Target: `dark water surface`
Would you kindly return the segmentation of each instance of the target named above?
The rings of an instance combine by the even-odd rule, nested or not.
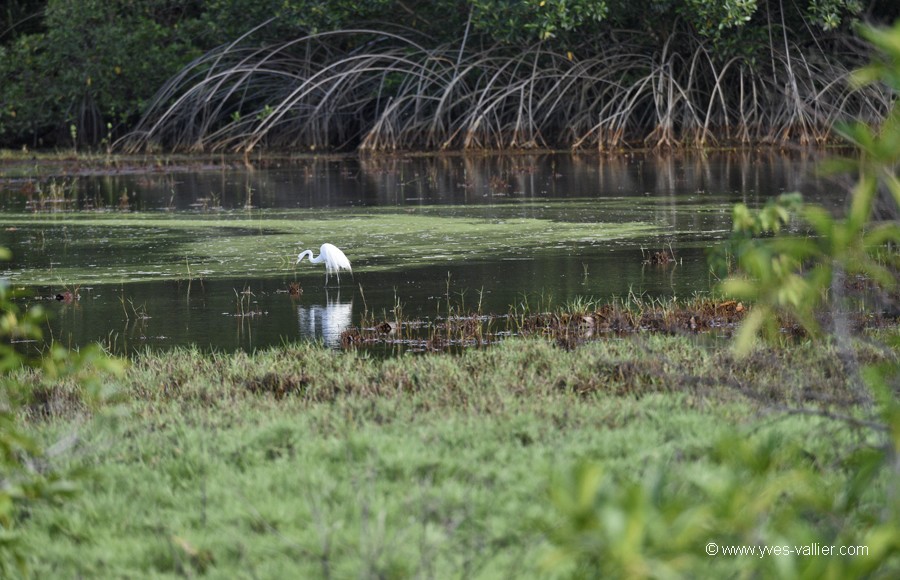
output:
[[[250,168],[233,164],[70,173],[35,182],[0,177],[0,244],[11,248],[16,258],[0,274],[32,295],[27,304],[41,303],[51,315],[47,334],[72,347],[99,340],[118,352],[196,344],[202,349],[247,350],[309,338],[339,347],[341,333],[368,313],[374,320],[390,319],[398,307],[405,319],[432,320],[446,315],[448,302],[454,309],[502,314],[523,303],[533,312],[584,297],[602,300],[631,293],[648,296],[688,296],[711,288],[705,250],[729,234],[731,204],[740,201],[757,207],[780,192],[795,191],[831,207],[841,207],[846,189],[815,176],[813,156],[745,153],[679,157],[540,155],[293,160],[272,161]],[[341,276],[342,286],[325,288],[322,265],[292,264],[301,243],[316,250],[325,240],[345,248],[355,272]],[[168,222],[177,225],[180,220],[234,220],[245,228],[169,229]],[[671,247],[678,261],[665,267],[645,263],[642,256]],[[140,232],[125,237],[118,216],[133,219]],[[291,296],[287,289],[293,281],[302,285],[302,296]],[[323,220],[332,220],[336,228],[321,230]],[[229,254],[227,248],[240,243],[242,251]]]

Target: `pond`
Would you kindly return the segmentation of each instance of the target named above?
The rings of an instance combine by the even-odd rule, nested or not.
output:
[[[227,159],[188,163],[115,164],[92,169],[69,164],[46,168],[38,179],[24,175],[20,167],[4,166],[0,175],[0,244],[13,250],[13,260],[0,266],[0,275],[29,294],[26,305],[41,304],[50,315],[46,335],[74,348],[97,340],[120,353],[193,344],[204,350],[248,350],[309,338],[339,348],[341,333],[351,326],[401,317],[406,320],[439,320],[451,311],[505,314],[512,308],[547,309],[588,297],[601,301],[628,295],[685,297],[710,290],[712,283],[705,252],[730,233],[732,204],[740,201],[756,206],[784,191],[801,191],[805,197],[835,208],[842,205],[846,188],[816,176],[814,155],[744,152],[686,156],[533,154],[458,156],[271,158],[246,164]],[[295,263],[299,251],[317,248],[326,241],[344,249],[354,269],[326,288],[323,264]],[[662,265],[647,262],[659,250],[673,253],[676,261]]]

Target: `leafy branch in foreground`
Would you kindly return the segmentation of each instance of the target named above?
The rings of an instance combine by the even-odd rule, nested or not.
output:
[[[877,189],[875,180],[864,174],[852,195],[853,202],[849,215],[844,218],[835,218],[826,210],[816,204],[805,204],[789,196],[783,196],[756,214],[739,204],[734,211],[735,236],[738,240],[736,254],[741,274],[729,277],[721,287],[726,295],[751,302],[755,305],[737,334],[736,349],[743,353],[749,349],[755,336],[761,329],[770,339],[780,333],[777,321],[780,315],[795,319],[810,336],[822,334],[817,315],[829,303],[835,313],[840,312],[844,280],[848,275],[857,274],[888,290],[896,287],[896,272],[883,262],[883,250],[900,241],[900,227],[895,223],[872,224],[870,218]],[[787,235],[749,239],[748,234],[758,231],[773,232],[789,220],[784,213],[789,205],[795,207],[799,219],[811,229],[807,236]],[[774,221],[765,215],[777,213],[779,217]]]
[[[550,542],[541,564],[547,572],[574,578],[605,577],[660,578],[737,575],[790,578],[859,578],[895,567],[900,546],[900,500],[888,490],[886,505],[872,506],[871,490],[890,486],[892,453],[883,448],[861,447],[843,459],[844,477],[840,483],[829,482],[813,457],[787,438],[774,436],[746,440],[746,435],[736,432],[716,442],[710,450],[714,467],[700,472],[658,466],[640,481],[610,477],[598,464],[582,463],[553,479],[547,491],[555,514],[539,524]],[[890,399],[884,410],[894,445],[900,436],[900,406]],[[733,549],[755,549],[757,553],[734,554]],[[853,548],[853,557],[839,554],[841,549]],[[829,554],[816,553],[821,546],[829,546]],[[762,549],[779,549],[765,558]]]
[[[887,215],[900,216],[900,182],[896,173],[900,158],[900,109],[895,102],[880,129],[873,129],[863,123],[845,124],[839,131],[859,149],[859,159],[842,159],[826,164],[824,169],[831,172],[853,170],[860,176],[851,194],[846,216],[838,218],[819,205],[803,203],[797,194],[782,196],[755,214],[739,203],[734,209],[734,231],[731,243],[742,275],[729,277],[722,286],[724,294],[753,302],[756,306],[739,331],[736,344],[738,352],[746,352],[761,329],[771,338],[780,331],[774,323],[776,313],[792,315],[811,336],[821,333],[815,314],[828,304],[836,314],[834,330],[839,339],[844,330],[839,327],[843,283],[847,275],[858,274],[888,291],[897,287],[896,246],[900,241],[900,227],[895,220],[879,221],[874,215],[876,203],[888,204]],[[895,92],[900,91],[900,25],[899,21],[891,30],[866,29],[863,33],[887,57],[857,72],[854,77],[857,85],[881,80]],[[779,226],[788,223],[792,210],[808,230],[807,236],[783,235]],[[754,237],[760,234],[773,234],[767,237]]]
[[[43,454],[41,446],[25,434],[18,424],[19,409],[30,400],[31,392],[12,377],[12,372],[26,365],[39,367],[44,381],[73,380],[80,385],[85,399],[96,399],[100,394],[100,372],[120,373],[121,363],[110,358],[98,347],[90,347],[75,353],[54,343],[41,358],[30,359],[19,353],[14,346],[15,342],[40,338],[44,313],[38,306],[23,313],[11,302],[12,294],[4,280],[0,280],[0,576],[9,577],[17,570],[24,573],[29,552],[18,540],[15,528],[20,511],[37,502],[46,501],[63,501],[77,491],[77,483],[42,466],[38,461]],[[10,254],[6,248],[0,248],[0,259],[9,259]]]
[[[547,571],[573,578],[599,577],[664,578],[734,575],[792,578],[856,578],[890,574],[900,563],[900,495],[898,491],[900,436],[900,367],[896,358],[860,369],[861,382],[871,392],[882,423],[871,424],[859,435],[862,445],[843,451],[838,465],[826,469],[790,438],[742,433],[739,429],[699,451],[710,456],[715,466],[699,472],[685,469],[676,458],[651,467],[643,478],[606,477],[600,465],[584,462],[550,483],[548,496],[556,514],[540,523],[549,544],[543,563]],[[782,196],[755,213],[742,204],[734,207],[734,232],[729,249],[737,259],[740,274],[729,277],[722,287],[727,294],[755,304],[736,336],[736,351],[746,354],[761,328],[771,336],[779,332],[776,316],[795,318],[811,336],[820,333],[817,314],[826,305],[831,307],[837,343],[846,342],[846,328],[840,328],[844,276],[859,273],[884,288],[896,288],[895,244],[900,243],[900,229],[895,221],[877,222],[872,212],[881,193],[890,191],[893,215],[897,215],[900,197],[896,168],[900,165],[900,114],[896,104],[879,132],[857,123],[842,130],[860,148],[860,161],[841,161],[837,168],[856,168],[860,176],[845,216],[837,218],[818,205],[804,204],[797,194]],[[858,74],[859,81],[881,80],[900,91],[900,23],[891,31],[868,30],[864,34],[889,57]],[[808,231],[807,236],[784,234],[793,212]],[[766,556],[745,550],[779,550]],[[843,420],[843,428],[858,429],[852,420]],[[829,554],[814,552],[815,546],[828,546]],[[827,479],[830,470],[839,473],[837,481]],[[885,248],[895,259],[883,257]],[[844,376],[848,386],[855,378]],[[895,354],[898,344],[888,345]]]

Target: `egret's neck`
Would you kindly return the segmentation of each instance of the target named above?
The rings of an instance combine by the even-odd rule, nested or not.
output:
[[[321,263],[324,259],[321,252],[319,256],[314,258],[312,250],[304,250],[298,257],[297,263],[301,262],[304,257],[308,258],[311,263]]]

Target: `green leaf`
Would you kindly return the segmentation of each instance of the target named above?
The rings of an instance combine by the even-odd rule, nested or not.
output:
[[[804,208],[803,213],[803,217],[815,230],[818,235],[824,236],[828,236],[832,234],[834,226],[834,219],[828,211],[819,206],[810,205]]]
[[[871,215],[872,207],[877,190],[875,178],[864,173],[855,187],[851,196],[851,205],[848,217],[848,225],[852,228],[854,233],[860,231],[869,220]]]
[[[749,315],[745,318],[739,328],[734,341],[733,349],[737,356],[744,356],[748,354],[754,345],[756,336],[766,321],[767,317],[771,316],[772,312],[765,306],[761,306],[753,309]]]

